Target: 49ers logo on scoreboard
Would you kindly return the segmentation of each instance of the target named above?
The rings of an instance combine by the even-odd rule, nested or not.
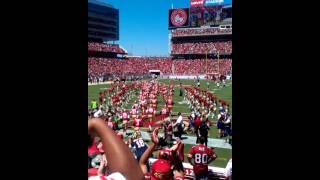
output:
[[[170,20],[171,18],[171,23],[175,26],[182,26],[187,22],[188,18],[188,13],[183,9],[175,9],[171,14]]]

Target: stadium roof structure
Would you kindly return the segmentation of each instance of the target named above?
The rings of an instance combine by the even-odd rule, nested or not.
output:
[[[99,5],[113,8],[114,7],[110,4],[96,0],[88,0],[88,3],[91,3]]]

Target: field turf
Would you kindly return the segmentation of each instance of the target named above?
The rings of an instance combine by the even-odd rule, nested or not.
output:
[[[209,90],[214,92],[214,95],[230,104],[230,111],[232,114],[232,82],[230,81],[227,82],[227,86],[218,88],[212,81],[210,81]],[[228,149],[219,148],[215,148],[215,151],[218,156],[218,158],[213,162],[209,165],[220,167],[225,167],[228,161],[231,156],[232,150]],[[187,113],[191,113],[186,104],[182,103],[183,97],[179,97],[179,87],[175,87],[175,93],[173,99],[175,103],[173,110],[174,115],[178,112]],[[109,87],[111,85],[102,84],[96,85],[88,86],[88,105],[94,99],[98,100],[98,93],[102,90]],[[196,81],[192,80],[174,80],[174,84],[178,86],[181,82],[184,85],[196,85]],[[209,138],[217,138],[219,134],[215,126],[211,126],[209,133]],[[200,88],[203,89],[207,88],[206,84],[207,80],[200,80]],[[185,144],[185,162],[187,162],[186,155],[191,147],[191,145]],[[163,105],[162,98],[158,98],[159,102],[158,107],[158,111]],[[134,99],[125,106],[127,108],[131,107],[132,103]],[[169,80],[160,80],[160,82],[169,83]],[[215,119],[211,119],[209,120],[215,121]]]

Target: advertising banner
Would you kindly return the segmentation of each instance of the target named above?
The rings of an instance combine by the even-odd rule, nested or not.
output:
[[[204,0],[190,0],[190,7],[202,7],[204,4]]]
[[[224,0],[205,0],[205,4],[204,2],[205,6],[211,6],[224,4]]]

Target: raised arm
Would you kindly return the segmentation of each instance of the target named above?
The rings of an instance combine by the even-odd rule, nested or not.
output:
[[[143,173],[145,174],[149,171],[147,171],[147,166],[146,166],[148,159],[151,155],[153,152],[155,148],[156,144],[158,144],[159,141],[158,136],[158,128],[156,128],[156,130],[155,128],[151,134],[151,138],[152,142],[151,145],[150,143],[147,149],[143,154],[140,159],[139,162],[140,167]]]
[[[90,134],[96,133],[101,139],[103,146],[108,163],[109,169],[110,167],[111,172],[118,172],[120,173],[129,180],[144,179],[143,174],[139,166],[129,149],[122,140],[118,138],[115,134],[110,128],[106,126],[103,120],[99,118],[93,118],[88,121],[88,130]]]

